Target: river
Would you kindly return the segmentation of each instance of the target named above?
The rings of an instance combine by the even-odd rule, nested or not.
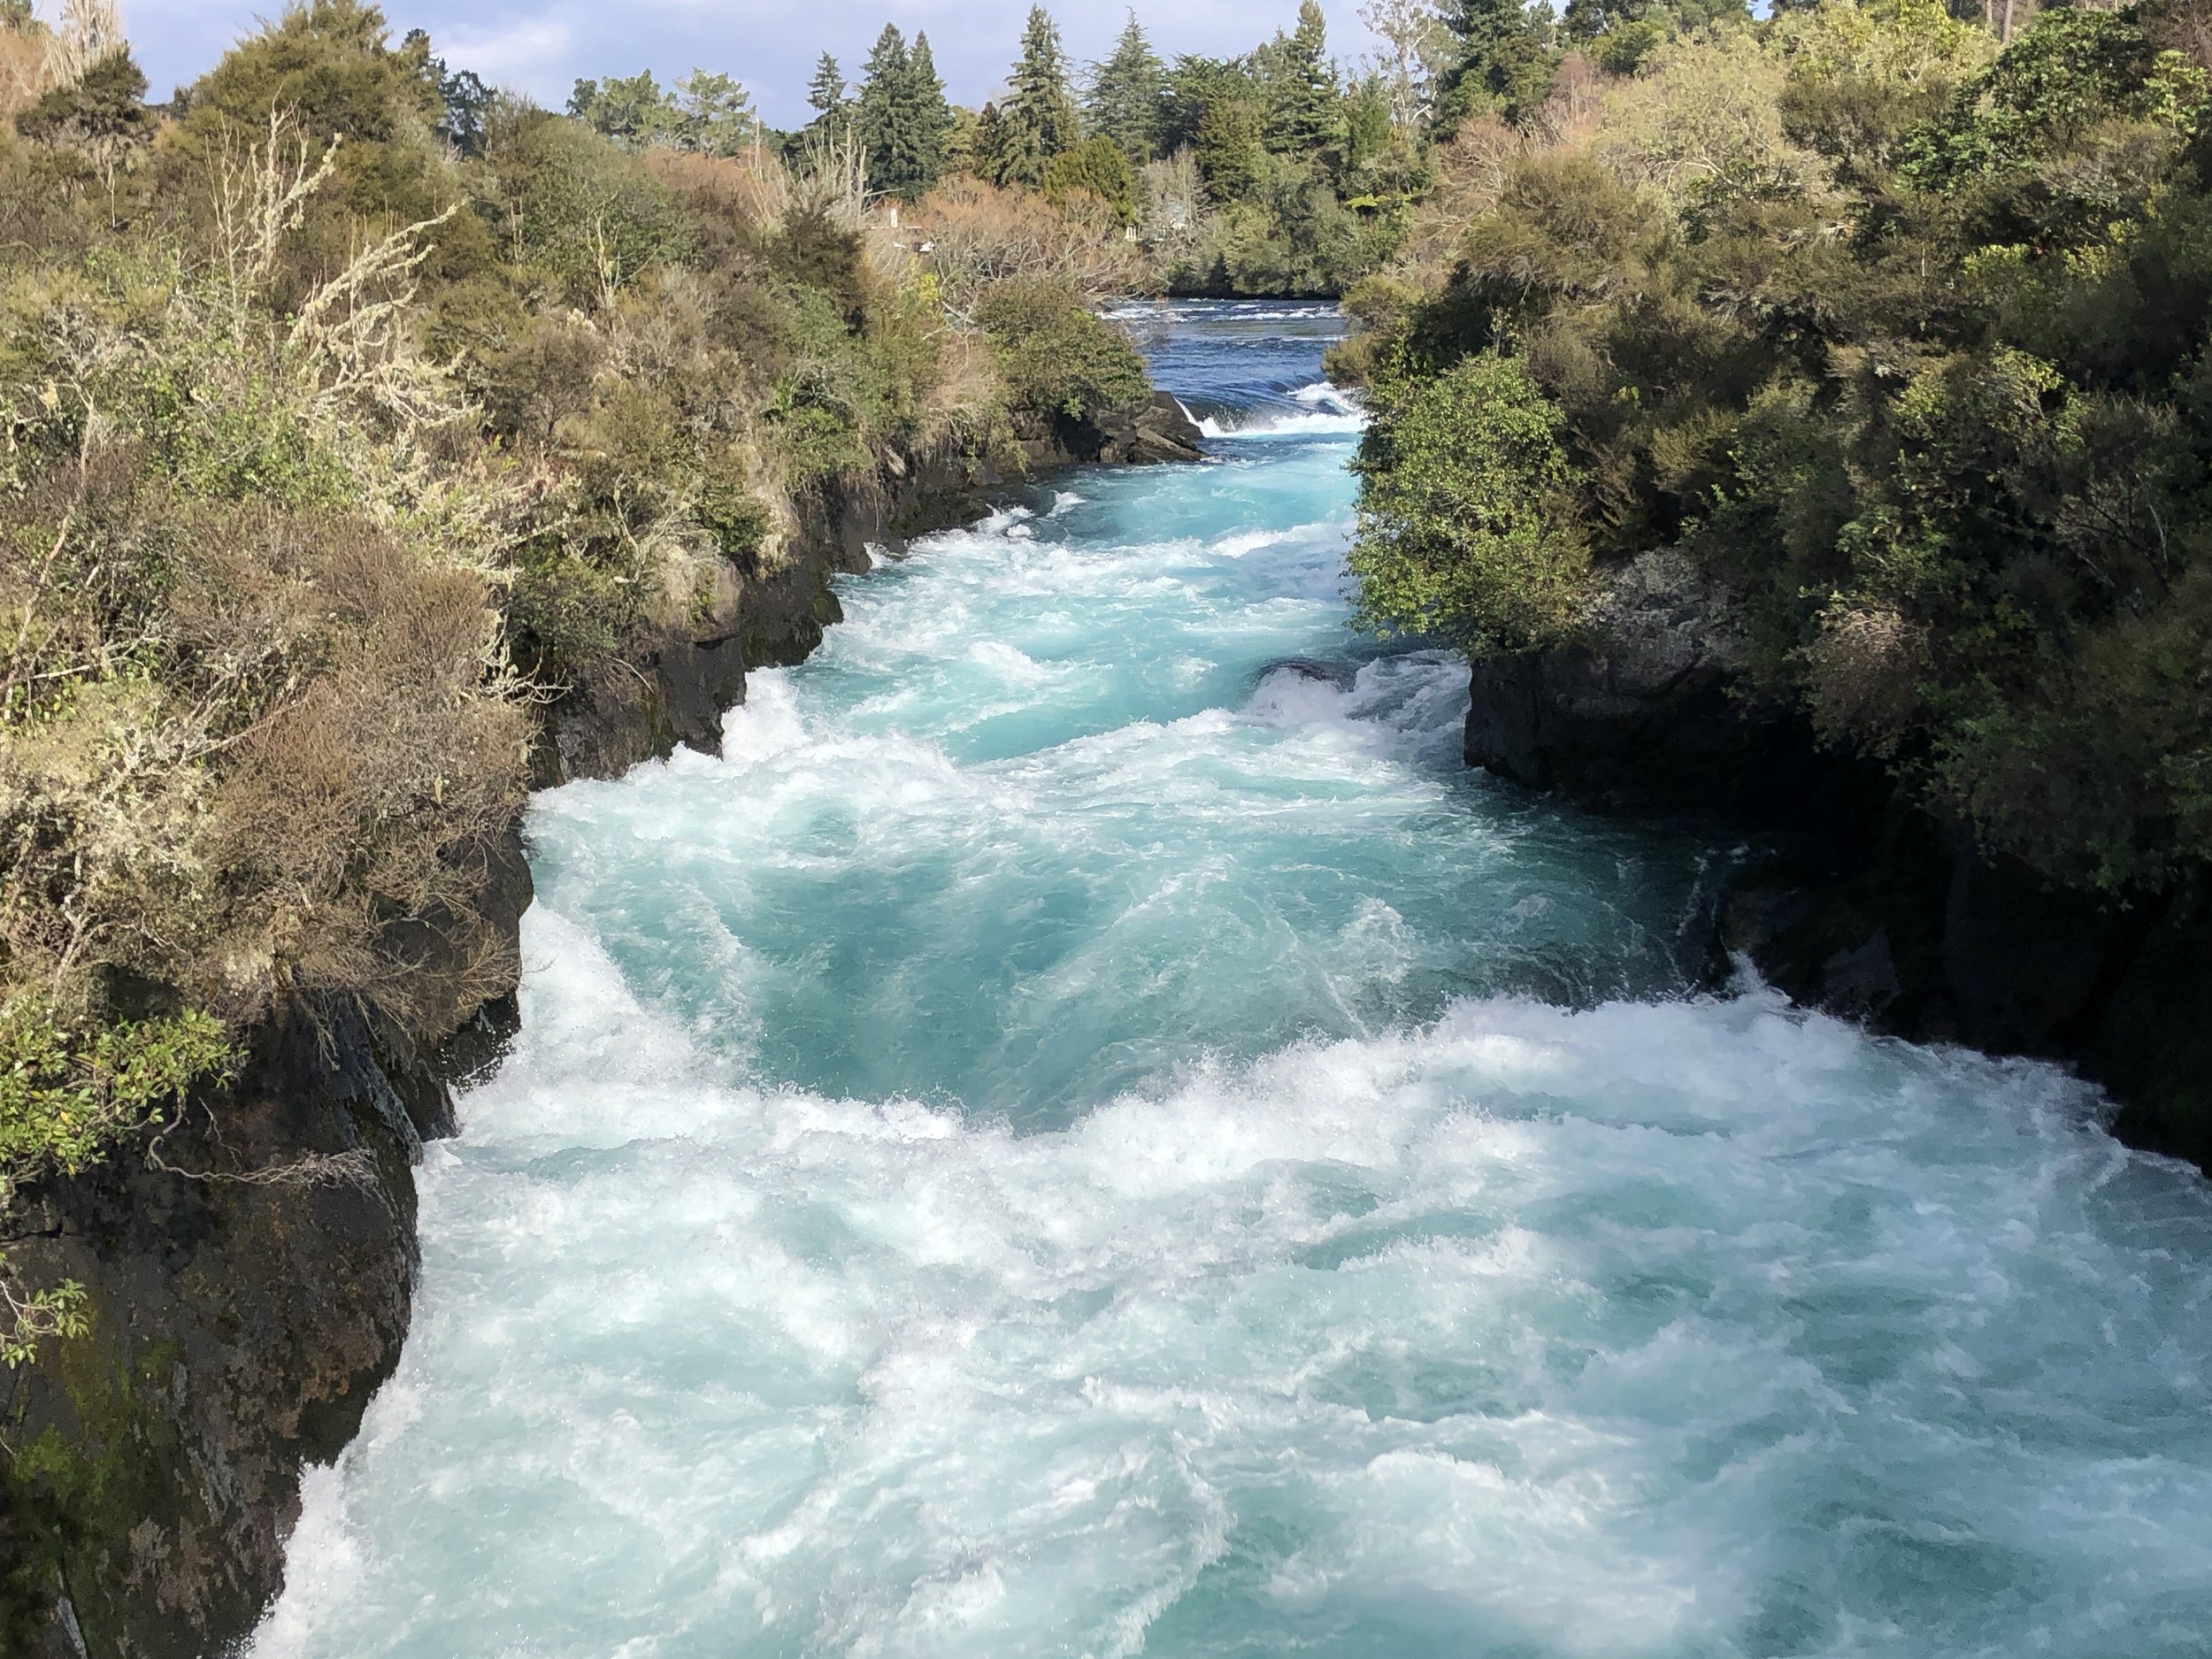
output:
[[[1702,897],[1740,850],[1709,830],[1590,819],[1463,769],[1463,666],[1351,634],[1342,572],[1357,418],[1319,379],[1329,307],[1188,304],[1130,319],[1211,438],[1203,466],[1075,473],[841,586],[847,619],[804,666],[755,674],[718,760],[689,754],[535,801],[522,1039],[423,1167],[421,1296],[403,1363],[337,1466],[311,1472],[285,1593],[255,1643],[257,1659],[685,1659],[770,1655],[2201,1655],[2212,1619],[2212,1187],[2108,1139],[2095,1095],[2053,1069],[1877,1041],[1757,988],[1701,996]]]

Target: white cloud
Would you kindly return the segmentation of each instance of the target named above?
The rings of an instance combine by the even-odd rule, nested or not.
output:
[[[574,58],[574,31],[565,20],[547,17],[504,25],[486,26],[464,22],[452,25],[434,35],[438,51],[453,65],[472,69],[490,85],[537,88],[549,78],[557,80],[565,65]]]

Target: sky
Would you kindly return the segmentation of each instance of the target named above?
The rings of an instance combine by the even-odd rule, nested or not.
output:
[[[803,94],[818,56],[830,50],[853,81],[885,22],[926,34],[953,101],[975,106],[999,91],[1015,56],[1029,0],[552,0],[534,5],[488,0],[382,0],[396,40],[409,28],[425,27],[452,69],[472,68],[488,83],[520,90],[555,108],[565,104],[574,80],[652,69],[664,83],[696,66],[733,74],[752,91],[756,108],[774,126],[797,126],[807,117]],[[238,37],[281,7],[282,0],[122,0],[126,28],[157,98],[196,78]],[[1136,0],[1137,12],[1161,53],[1240,53],[1294,22],[1298,0]],[[1104,56],[1125,19],[1128,0],[1048,0],[1071,55],[1083,64]],[[1333,53],[1348,61],[1372,48],[1354,0],[1324,0]],[[52,17],[59,0],[37,0],[40,14]]]

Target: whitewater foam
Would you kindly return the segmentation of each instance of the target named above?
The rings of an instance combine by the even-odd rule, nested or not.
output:
[[[1443,1655],[2142,1659],[2196,1653],[2212,1617],[2212,1199],[2188,1171],[2117,1148],[2094,1092],[2053,1069],[1878,1041],[1748,984],[1729,999],[1687,995],[1713,870],[1734,856],[1682,832],[1584,821],[1463,769],[1465,665],[1442,652],[1380,654],[1343,627],[1343,442],[1246,445],[1222,466],[1083,474],[1080,503],[999,514],[840,588],[847,618],[805,667],[752,674],[718,760],[692,754],[536,798],[521,1041],[421,1168],[423,1268],[415,1332],[351,1449],[309,1480],[285,1594],[257,1640],[257,1659],[903,1655]]]
[[[2052,1071],[1880,1044],[1756,990],[1732,1002],[1564,1010],[1509,1000],[1459,1003],[1432,1028],[1294,1048],[1244,1067],[1199,1061],[1168,1090],[1116,1100],[1064,1132],[1028,1136],[910,1100],[872,1103],[731,1085],[635,995],[584,929],[543,908],[531,916],[525,1039],[505,1074],[466,1102],[469,1134],[424,1170],[427,1297],[407,1359],[337,1473],[311,1484],[293,1583],[258,1655],[494,1652],[519,1619],[533,1654],[815,1649],[889,1653],[1134,1652],[1172,1608],[1178,1652],[1335,1629],[1402,1644],[1426,1629],[1569,1655],[1730,1651],[1762,1620],[1795,1621],[1823,1652],[2158,1652],[2105,1646],[2110,1608],[2200,1594],[2212,1506],[2187,1391],[2204,1379],[2203,1292],[2172,1248],[2210,1220],[2180,1179],[2102,1138],[2092,1094]],[[1956,1574],[1958,1601],[1896,1621],[1898,1572]],[[467,1533],[499,1516],[500,1594],[469,1578]],[[2154,1493],[2161,1525],[2085,1537],[2069,1517],[2136,1515]]]
[[[1202,433],[1210,439],[1253,439],[1284,436],[1344,435],[1363,431],[1368,419],[1356,396],[1328,382],[1317,380],[1285,394],[1282,401],[1299,407],[1290,410],[1263,406],[1224,416],[1207,416],[1198,422]]]

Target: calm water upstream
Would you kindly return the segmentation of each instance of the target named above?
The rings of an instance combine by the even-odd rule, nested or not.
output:
[[[536,801],[523,1040],[423,1170],[421,1302],[403,1362],[337,1468],[318,1473],[258,1655],[702,1659],[726,1655],[1847,1655],[2126,1658],[2212,1651],[2212,1187],[2111,1142],[2087,1094],[2054,1071],[1878,1042],[1756,991],[1724,1002],[1686,994],[1693,918],[1726,846],[1568,814],[1459,767],[1464,672],[1435,653],[1385,654],[1348,632],[1341,568],[1356,419],[1319,381],[1325,307],[1187,305],[1143,323],[1159,377],[1207,419],[1204,466],[1084,474],[843,586],[849,619],[804,667],[756,675],[719,761],[688,755]]]

